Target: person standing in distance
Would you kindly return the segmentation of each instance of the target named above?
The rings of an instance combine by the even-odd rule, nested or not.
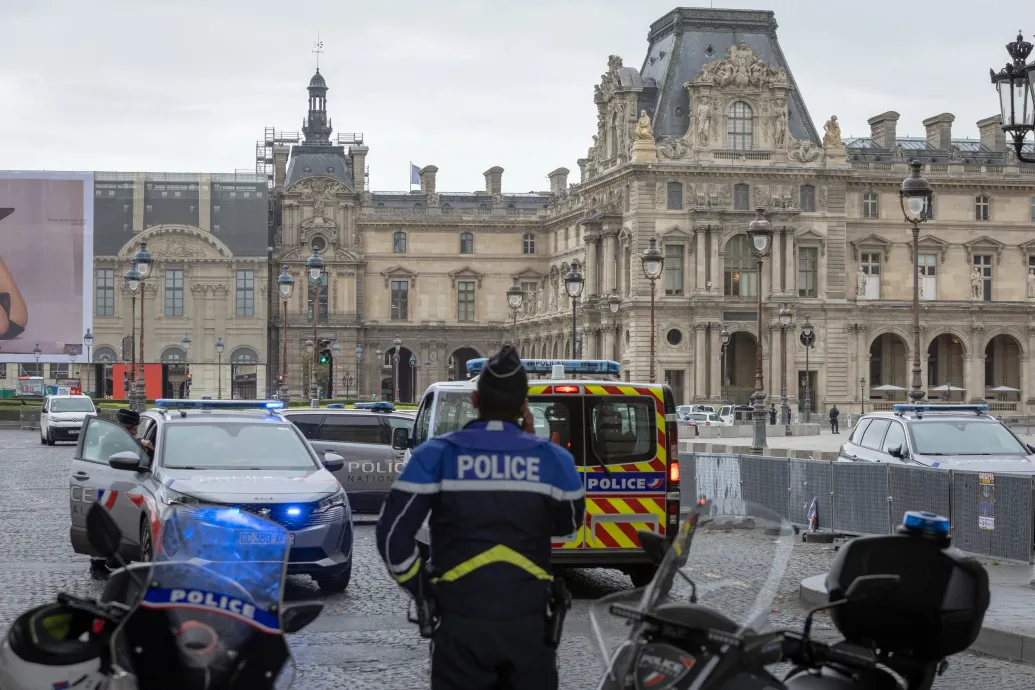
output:
[[[471,396],[479,417],[460,430],[425,442],[415,449],[390,491],[376,528],[377,547],[392,577],[419,601],[430,599],[439,623],[432,636],[431,690],[477,690],[506,686],[515,690],[557,690],[556,639],[547,620],[548,606],[554,602],[550,562],[552,537],[573,534],[583,522],[585,493],[571,453],[534,434],[534,422],[527,403],[527,375],[516,349],[506,344],[486,365]],[[429,513],[433,564],[424,562],[415,536]]]

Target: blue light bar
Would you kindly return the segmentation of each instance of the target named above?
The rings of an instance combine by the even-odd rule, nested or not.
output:
[[[604,375],[618,375],[620,371],[620,366],[618,362],[607,360],[566,360],[544,359],[521,359],[526,372],[534,374],[551,374],[554,365],[563,365],[565,373],[599,374]],[[480,373],[484,368],[487,362],[486,358],[467,360],[467,368],[469,372]]]
[[[925,532],[944,535],[949,533],[950,522],[948,518],[929,512],[907,511],[904,517],[903,526],[909,529],[914,529]]]
[[[154,402],[157,408],[169,410],[213,410],[217,409],[230,410],[250,409],[267,410],[278,410],[284,407],[283,401],[275,400],[223,400],[167,399],[159,399]]]
[[[395,407],[394,403],[386,401],[380,401],[378,402],[361,402],[355,403],[354,407],[357,409],[363,409],[375,411],[394,411]]]
[[[979,404],[971,405],[913,404],[895,404],[892,409],[896,412],[966,412],[971,411],[976,412],[989,410],[988,406]]]

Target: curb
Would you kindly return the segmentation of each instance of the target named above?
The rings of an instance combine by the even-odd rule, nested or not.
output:
[[[1002,659],[1009,660],[1035,666],[1035,637],[1028,635],[983,625],[977,639],[967,650]],[[826,574],[806,578],[800,585],[800,600],[809,607],[816,607],[827,603]]]

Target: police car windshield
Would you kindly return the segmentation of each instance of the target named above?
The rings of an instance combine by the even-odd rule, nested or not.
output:
[[[292,425],[285,423],[255,422],[214,422],[202,424],[197,423],[168,425],[165,432],[162,465],[168,469],[235,470],[316,470],[317,466],[308,449]]]
[[[94,407],[91,401],[87,398],[55,398],[51,400],[50,411],[59,413],[70,412],[90,412],[94,411]]]
[[[445,392],[440,395],[435,416],[434,435],[438,436],[461,429],[469,422],[477,419],[477,412],[474,408],[470,392]]]
[[[1001,424],[989,420],[945,419],[928,419],[915,420],[907,425],[913,439],[916,453],[922,455],[994,455],[1007,454],[1026,455],[1027,451],[1015,437]]]

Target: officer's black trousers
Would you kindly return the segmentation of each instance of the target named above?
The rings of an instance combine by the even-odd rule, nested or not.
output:
[[[555,651],[545,645],[545,614],[508,620],[487,620],[444,614],[433,639],[432,654],[431,690],[558,690],[558,681]]]

